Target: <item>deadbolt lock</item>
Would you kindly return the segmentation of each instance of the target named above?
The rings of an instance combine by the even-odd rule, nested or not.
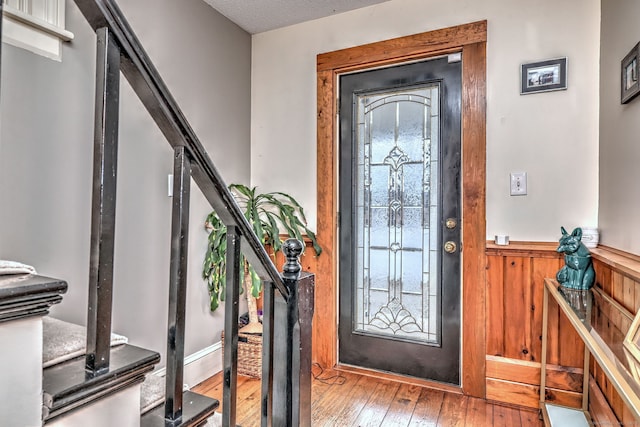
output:
[[[452,241],[447,241],[446,243],[445,241],[444,248],[445,252],[449,253],[453,253],[455,252],[457,247],[455,243]]]
[[[457,224],[457,222],[455,218],[448,218],[445,223],[446,228],[448,229],[452,229],[456,228]]]

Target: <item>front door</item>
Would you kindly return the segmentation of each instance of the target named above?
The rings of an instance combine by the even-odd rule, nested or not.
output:
[[[460,245],[461,61],[452,56],[414,63],[342,75],[340,79],[339,237],[340,247],[339,278],[339,363],[401,374],[458,385],[460,381]]]

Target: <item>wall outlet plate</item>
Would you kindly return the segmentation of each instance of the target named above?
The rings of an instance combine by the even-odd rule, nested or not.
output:
[[[510,196],[521,196],[527,194],[527,176],[526,172],[515,172],[510,174]]]

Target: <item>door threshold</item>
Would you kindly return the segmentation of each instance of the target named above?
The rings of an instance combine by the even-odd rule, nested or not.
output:
[[[335,370],[365,376],[412,385],[423,387],[455,394],[464,394],[461,387],[424,379],[372,369],[343,364],[338,363],[334,368]]]

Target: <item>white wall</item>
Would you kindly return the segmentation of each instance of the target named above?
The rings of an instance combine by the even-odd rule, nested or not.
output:
[[[279,190],[291,193],[307,209],[313,229],[316,221],[316,54],[480,20],[488,19],[487,69],[487,236],[491,238],[495,233],[508,233],[512,240],[541,241],[557,241],[560,226],[594,225],[598,217],[598,71],[600,6],[598,0],[537,1],[475,0],[393,0],[381,4],[253,36],[252,97],[252,183],[266,191]],[[520,63],[568,56],[568,91],[521,96],[519,92]],[[528,196],[509,197],[509,171],[528,171]]]
[[[0,389],[0,408],[6,418],[2,420],[4,427],[36,427],[42,426],[42,386],[43,382],[41,368],[42,364],[43,342],[42,338],[43,324],[41,316],[15,319],[0,324],[0,342],[11,343],[3,347],[0,369],[0,381],[3,385]]]
[[[640,97],[624,105],[620,103],[621,79],[621,61],[640,39],[640,28],[637,24],[637,20],[640,15],[640,3],[632,0],[622,1],[602,0],[601,44],[600,121],[600,199],[599,222],[602,244],[640,255],[640,225],[637,214],[640,210],[640,191],[638,185],[640,180]]]
[[[89,251],[95,63],[95,36],[73,2],[67,2],[67,26],[75,35],[74,42],[65,45],[61,64],[3,44],[0,159],[0,259],[13,259],[34,265],[41,274],[66,279],[70,288],[61,304],[53,309],[55,316],[84,325],[86,316]],[[248,34],[200,0],[128,0],[120,4],[125,14],[201,141],[228,182],[249,182],[251,40]],[[121,103],[113,329],[129,337],[131,343],[165,353],[166,341],[170,239],[171,200],[167,195],[167,175],[173,171],[173,151],[123,78]],[[190,230],[186,353],[190,354],[219,341],[224,310],[210,314],[206,285],[200,276],[207,241],[203,224],[210,207],[193,184]]]

